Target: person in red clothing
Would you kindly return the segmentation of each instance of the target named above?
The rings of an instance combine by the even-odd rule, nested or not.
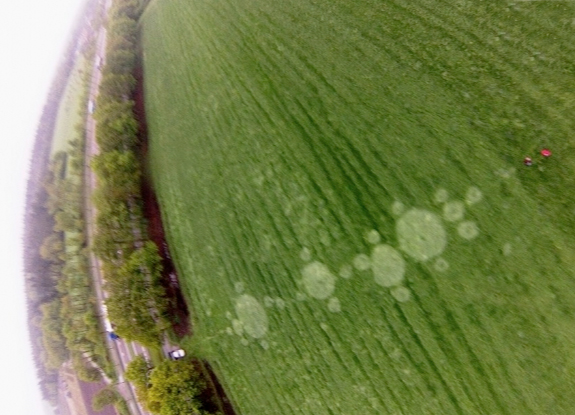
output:
[[[532,159],[529,157],[525,157],[523,163],[527,166],[531,166],[532,164]]]
[[[540,153],[541,153],[542,156],[547,158],[551,156],[551,154],[552,154],[550,150],[546,149],[542,149]]]

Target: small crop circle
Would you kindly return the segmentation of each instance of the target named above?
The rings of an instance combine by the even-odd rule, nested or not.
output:
[[[409,289],[405,287],[401,286],[397,287],[396,287],[391,290],[391,295],[399,302],[405,302],[409,301],[411,297],[411,293]]]
[[[443,258],[437,258],[433,265],[434,269],[439,272],[444,272],[448,270],[449,268],[449,263]]]
[[[465,221],[460,223],[457,230],[458,230],[458,234],[463,238],[467,240],[470,240],[476,238],[479,234],[479,229],[475,222],[471,221]]]
[[[371,262],[369,257],[365,254],[358,254],[353,260],[353,264],[355,268],[361,271],[365,271],[369,269],[371,266]]]
[[[328,309],[330,312],[337,313],[341,311],[341,304],[339,299],[335,297],[332,297],[328,302]]]
[[[232,325],[233,331],[234,333],[239,336],[243,335],[244,330],[243,323],[239,320],[235,319],[232,321]]]
[[[466,194],[466,202],[468,205],[472,205],[482,200],[483,195],[480,189],[474,186],[473,186],[468,189],[468,190]]]
[[[369,231],[366,238],[368,242],[372,244],[376,244],[380,242],[381,238],[381,237],[378,231],[374,229],[373,229]]]
[[[446,189],[440,188],[435,193],[434,198],[434,202],[438,204],[444,203],[447,202],[447,201],[449,197],[448,191]]]
[[[393,202],[392,207],[392,213],[397,216],[402,214],[404,212],[405,208],[404,204],[400,201],[397,200]]]
[[[450,222],[454,222],[462,220],[464,216],[465,212],[465,206],[463,202],[457,201],[452,201],[454,202],[449,202],[444,205],[443,210],[443,217],[446,221]]]
[[[346,264],[341,267],[339,272],[339,276],[344,279],[350,279],[353,275],[353,269],[351,265]]]

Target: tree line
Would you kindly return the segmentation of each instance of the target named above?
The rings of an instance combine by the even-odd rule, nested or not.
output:
[[[98,0],[90,0],[85,5],[83,14],[88,20],[78,20],[76,24],[50,87],[35,134],[26,189],[24,221],[23,250],[25,287],[27,302],[28,327],[32,350],[32,356],[36,369],[43,398],[55,404],[57,397],[57,371],[48,361],[49,357],[44,345],[47,341],[58,343],[62,340],[53,340],[53,334],[60,330],[51,326],[52,333],[45,338],[41,328],[43,315],[55,315],[56,311],[50,303],[59,296],[57,288],[57,277],[61,271],[62,265],[48,260],[41,255],[42,246],[53,233],[55,221],[47,206],[49,196],[44,184],[48,181],[51,174],[50,163],[50,153],[59,105],[78,54],[90,55],[96,27],[102,15]],[[50,244],[57,246],[59,237],[53,236]]]
[[[167,359],[155,367],[142,356],[138,356],[129,363],[125,373],[126,379],[133,383],[139,401],[147,411],[160,415],[207,415],[212,414],[221,415],[221,410],[213,395],[209,393],[209,381],[201,362],[193,359],[188,359],[173,361]]]
[[[93,250],[102,259],[105,278],[105,288],[109,296],[106,302],[110,319],[115,325],[116,332],[123,337],[153,348],[160,346],[165,331],[170,327],[166,293],[161,281],[162,272],[161,257],[156,246],[147,236],[142,210],[142,159],[138,120],[134,113],[136,80],[134,76],[137,64],[138,20],[148,0],[114,0],[108,15],[106,57],[96,108],[95,117],[97,123],[96,138],[101,153],[91,162],[98,179],[98,187],[93,196],[93,202],[98,212]],[[187,357],[177,361],[165,360],[154,367],[140,355],[130,362],[125,377],[134,384],[140,403],[150,412],[160,415],[195,415],[222,414],[215,394],[210,392],[209,377],[203,373],[201,362]],[[116,395],[110,391],[103,391],[97,402],[99,409],[104,404],[115,403]]]
[[[48,212],[54,219],[53,232],[45,238],[40,248],[40,256],[51,264],[57,294],[50,300],[40,306],[42,317],[40,323],[45,356],[45,366],[55,370],[70,358],[74,370],[80,379],[86,381],[101,381],[100,369],[104,371],[109,378],[114,377],[114,369],[109,357],[98,319],[98,309],[93,289],[88,263],[83,212],[83,178],[84,142],[81,138],[84,132],[83,121],[76,128],[78,137],[70,144],[68,152],[59,152],[53,156],[45,186],[48,196],[46,205]],[[87,97],[88,77],[84,78],[84,102]]]
[[[134,96],[136,80],[133,74],[136,66],[137,20],[148,1],[136,0],[116,0],[108,11],[106,57],[94,116],[97,122],[96,137],[100,152],[92,161],[92,168],[98,179],[98,186],[93,195],[93,203],[97,210],[96,231],[92,248],[102,261],[105,281],[104,287],[108,295],[106,303],[110,320],[114,323],[116,333],[127,340],[136,341],[145,346],[159,348],[163,339],[164,331],[169,325],[167,309],[168,302],[161,278],[162,274],[161,257],[155,244],[148,238],[142,211],[142,173],[139,152],[141,143],[138,134],[138,122],[134,114]]]

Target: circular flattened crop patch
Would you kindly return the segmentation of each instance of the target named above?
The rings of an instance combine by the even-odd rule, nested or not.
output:
[[[440,203],[444,203],[448,200],[449,196],[448,190],[441,188],[435,192],[434,198],[434,202],[440,204]]]
[[[314,261],[306,266],[302,271],[303,279],[303,285],[308,294],[313,297],[321,300],[330,297],[335,288],[335,281],[336,277],[332,274],[327,266],[317,261]]]
[[[378,231],[374,229],[373,229],[369,231],[366,237],[367,241],[372,244],[376,244],[380,242],[381,238],[381,237]]]
[[[339,299],[335,297],[332,297],[328,302],[328,310],[331,312],[336,313],[341,311],[341,304]]]
[[[243,332],[254,338],[260,338],[264,336],[268,329],[268,318],[264,308],[254,297],[246,294],[241,296],[236,299],[235,308],[236,314],[243,327]],[[236,328],[236,324],[234,324],[234,331]]]
[[[399,302],[408,302],[411,297],[411,293],[409,289],[405,287],[401,286],[399,287],[393,288],[391,291],[392,296]]]
[[[358,254],[353,260],[354,267],[358,270],[362,271],[366,271],[367,270],[371,267],[371,263],[369,258],[370,257],[365,254]]]
[[[433,265],[436,271],[443,272],[447,271],[449,268],[449,263],[443,258],[438,258]]]
[[[451,222],[459,221],[463,219],[465,211],[465,206],[463,202],[457,201],[452,201],[454,202],[449,202],[444,205],[443,210],[443,216],[446,221]]]
[[[340,277],[344,279],[350,279],[353,275],[353,269],[351,265],[344,265],[340,268],[339,275]]]
[[[397,200],[393,202],[392,207],[392,213],[395,215],[400,215],[405,211],[405,207],[403,203],[401,201],[397,201]]]
[[[232,325],[233,331],[236,335],[241,336],[243,333],[244,329],[242,321],[235,319],[232,321]]]
[[[372,254],[372,270],[374,274],[374,279],[377,284],[385,287],[389,287],[397,285],[401,283],[405,274],[405,261],[399,252],[389,245],[378,245],[374,247]]]
[[[422,209],[411,209],[402,216],[398,221],[396,227],[400,249],[417,261],[425,261],[441,254],[445,249],[447,242],[447,235],[439,217],[433,213]]]
[[[457,229],[460,236],[465,239],[470,240],[476,238],[479,234],[479,229],[475,222],[471,221],[464,221],[459,224],[458,229]]]
[[[468,205],[472,205],[482,200],[483,196],[483,195],[480,189],[474,186],[473,186],[468,189],[468,190],[466,194],[466,202]]]

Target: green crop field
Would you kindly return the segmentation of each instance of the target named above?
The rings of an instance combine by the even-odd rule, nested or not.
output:
[[[284,414],[574,414],[575,402],[575,2],[545,2],[318,0],[271,1],[257,0],[165,0],[152,2],[142,19],[146,101],[150,140],[150,164],[171,247],[193,315],[195,335],[184,345],[210,360],[236,409],[241,415]],[[538,155],[543,147],[554,152],[548,159]],[[533,157],[533,166],[523,166],[525,156]]]
[[[79,137],[75,126],[82,121],[81,107],[87,104],[82,101],[85,86],[83,83],[83,72],[87,67],[85,59],[80,55],[77,60],[67,82],[65,90],[59,105],[56,125],[54,129],[54,137],[52,145],[52,154],[62,151],[67,151],[69,142]]]

